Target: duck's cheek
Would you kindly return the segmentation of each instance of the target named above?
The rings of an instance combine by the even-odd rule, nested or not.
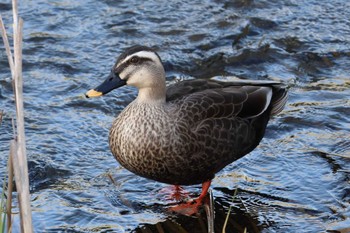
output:
[[[133,79],[135,78],[129,78],[131,79],[127,79],[126,83],[128,84],[126,85],[137,87],[137,82]]]
[[[126,76],[126,81],[127,85],[133,86],[139,88],[141,88],[145,86],[146,85],[147,85],[145,81],[146,81],[143,76],[144,76],[142,72],[136,72],[138,73],[133,73],[127,77]]]

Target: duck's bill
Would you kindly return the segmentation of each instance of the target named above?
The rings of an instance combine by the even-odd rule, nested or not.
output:
[[[100,85],[97,88],[89,90],[86,94],[85,94],[87,98],[98,97],[108,93],[114,89],[126,85],[126,81],[121,79],[118,74],[117,74],[112,71],[105,81]]]

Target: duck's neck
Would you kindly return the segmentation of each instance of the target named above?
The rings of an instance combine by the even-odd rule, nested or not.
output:
[[[146,87],[139,89],[138,95],[136,99],[137,103],[148,104],[157,105],[161,105],[165,104],[166,100],[166,87],[164,82],[164,85],[160,85],[156,87]]]

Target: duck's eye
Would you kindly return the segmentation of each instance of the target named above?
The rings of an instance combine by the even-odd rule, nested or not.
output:
[[[131,63],[135,64],[139,62],[139,57],[135,56],[136,57],[132,57],[130,61]]]

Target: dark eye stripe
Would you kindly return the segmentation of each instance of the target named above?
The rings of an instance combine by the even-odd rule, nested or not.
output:
[[[137,56],[133,56],[135,57],[132,57],[125,62],[121,65],[119,67],[115,67],[115,72],[119,74],[125,69],[129,66],[132,65],[139,65],[146,62],[150,61],[154,61],[150,58],[144,57],[137,57],[138,59],[137,63],[132,62],[132,58],[133,59]]]

